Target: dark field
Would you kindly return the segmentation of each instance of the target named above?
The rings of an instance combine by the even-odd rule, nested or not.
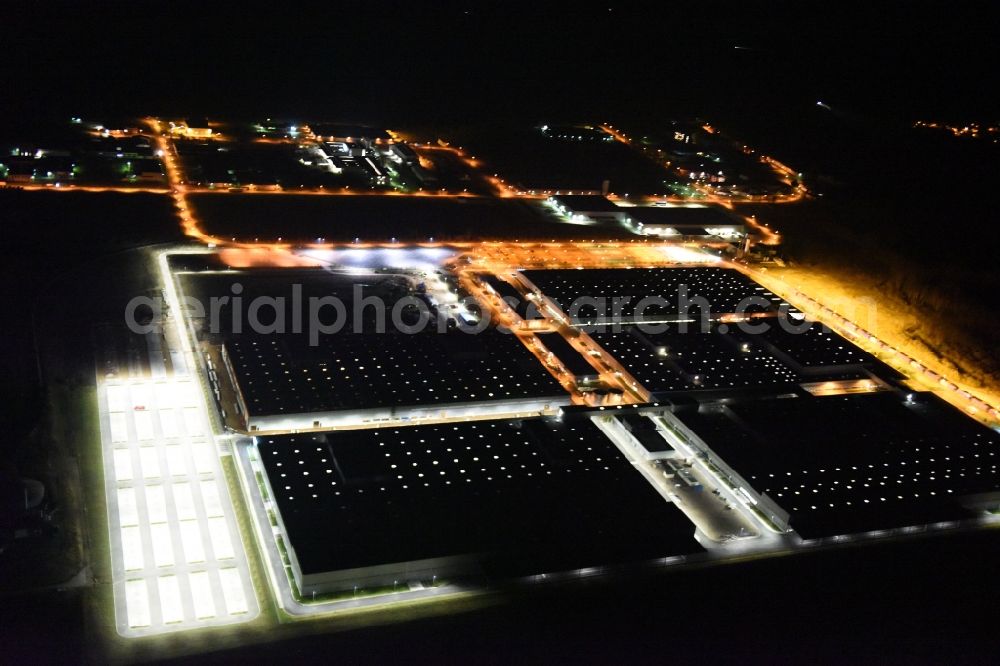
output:
[[[525,190],[601,190],[604,179],[610,181],[610,192],[618,194],[664,194],[668,192],[666,183],[675,180],[673,175],[633,149],[619,142],[587,141],[570,141],[546,137],[539,130],[529,126],[507,127],[479,127],[468,132],[465,149],[484,161],[483,169],[489,173],[497,173],[508,182]]]
[[[55,261],[86,258],[84,252],[111,252],[142,244],[178,240],[181,236],[170,198],[162,195],[139,193],[48,192],[0,189],[0,208],[2,212],[4,244],[17,247],[19,258]]]
[[[766,148],[806,174],[806,182],[818,197],[792,206],[740,206],[740,212],[752,213],[784,234],[783,254],[805,267],[830,274],[896,300],[920,315],[919,327],[911,333],[962,366],[978,366],[989,378],[972,371],[973,380],[995,383],[1000,376],[1000,362],[993,352],[1000,319],[1000,274],[996,271],[1000,226],[993,196],[1000,146],[911,129],[904,123],[880,122],[861,115],[812,113],[804,114],[797,124],[801,135],[772,135]],[[764,136],[764,128],[746,134]]]
[[[101,545],[90,540],[83,516],[100,516],[104,510],[84,497],[79,479],[83,471],[96,464],[91,447],[97,429],[92,394],[95,366],[91,335],[94,321],[121,321],[126,301],[153,286],[148,271],[149,263],[142,246],[182,239],[169,197],[143,194],[0,191],[0,223],[7,252],[0,270],[0,294],[7,310],[0,323],[3,352],[0,356],[0,421],[4,436],[0,447],[0,471],[41,481],[56,511],[50,526],[41,536],[8,543],[5,533],[0,578],[0,591],[7,594],[64,583],[89,563],[100,566]],[[24,610],[28,601],[7,596],[4,605]],[[11,625],[4,617],[0,634],[6,634]],[[64,617],[58,609],[52,619],[61,623]],[[32,661],[46,661],[45,655],[34,654]],[[60,594],[48,587],[43,594],[54,596]]]
[[[992,574],[988,559],[1000,546],[1000,534],[996,530],[934,538],[910,539],[871,545],[863,548],[819,550],[790,557],[751,561],[738,565],[676,571],[647,577],[524,589],[508,596],[505,604],[461,614],[430,617],[394,626],[311,634],[287,624],[268,634],[271,644],[233,643],[202,659],[206,663],[245,663],[247,659],[304,660],[325,653],[366,660],[390,660],[419,644],[419,658],[440,663],[459,662],[464,654],[475,653],[481,663],[551,663],[555,660],[583,663],[663,663],[664,654],[722,664],[771,663],[991,663],[1000,644],[993,626],[994,587],[983,582]]]
[[[439,187],[451,192],[466,192],[488,196],[494,193],[493,187],[487,179],[485,174],[468,166],[459,156],[447,151],[422,148],[418,145],[413,145],[416,153],[431,163],[430,172],[436,179]]]
[[[552,239],[593,238],[597,232],[603,239],[629,236],[626,229],[612,227],[596,232],[595,228],[565,224],[546,214],[532,201],[420,197],[239,194],[194,194],[189,197],[207,233],[239,240],[274,240],[280,237],[287,241],[315,242],[318,237],[330,242],[351,242],[357,237],[363,242],[399,240],[419,242],[429,240]]]
[[[0,228],[3,234],[3,248],[8,249],[1,268],[0,296],[6,300],[7,314],[0,323],[0,332],[9,350],[2,355],[3,376],[12,380],[22,370],[34,376],[34,359],[23,351],[31,348],[30,309],[35,308],[36,325],[50,314],[64,327],[73,322],[67,317],[81,300],[77,291],[86,292],[89,274],[110,270],[128,249],[151,244],[183,240],[170,199],[165,195],[138,194],[0,190]],[[131,285],[124,290],[103,293],[104,303],[124,307],[123,291],[128,291],[128,297],[141,293],[142,287]],[[85,302],[92,302],[95,293],[86,293]],[[66,296],[71,289],[75,295]]]

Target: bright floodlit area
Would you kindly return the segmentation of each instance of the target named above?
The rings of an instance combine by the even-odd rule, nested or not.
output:
[[[988,94],[1000,56],[1000,14],[980,2],[757,5],[430,3],[423,6],[341,3],[310,7],[97,3],[18,3],[0,19],[0,226],[4,245],[0,276],[0,655],[10,664],[281,663],[302,661],[456,663],[994,663],[999,652],[995,554],[1000,551],[1000,285],[995,184],[1000,147],[1000,110]]]

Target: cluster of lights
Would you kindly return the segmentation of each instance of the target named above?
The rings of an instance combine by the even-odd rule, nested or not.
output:
[[[578,271],[531,270],[525,272],[526,277],[546,295],[567,306],[582,297],[605,298],[611,315],[612,300],[616,298],[629,299],[622,302],[621,318],[632,317],[643,298],[652,297],[660,300],[644,310],[644,319],[651,319],[665,315],[676,315],[681,287],[686,287],[688,300],[706,298],[715,315],[734,312],[741,301],[754,295],[773,301],[773,310],[782,306],[791,309],[784,301],[736,271],[714,266],[641,269],[637,270],[609,268]],[[681,261],[694,260],[709,264],[711,255],[695,251],[689,256],[681,248],[671,256]],[[753,306],[747,312],[759,311],[761,307]],[[692,303],[692,309],[698,309],[697,303]]]
[[[919,128],[925,128],[939,130],[948,132],[957,137],[964,137],[976,139],[986,138],[990,140],[994,143],[1000,142],[1000,127],[994,126],[983,126],[974,122],[961,126],[943,123],[920,121],[915,121],[912,126]]]
[[[402,429],[380,429],[334,433],[326,435],[287,435],[259,438],[258,443],[271,485],[288,502],[320,500],[346,506],[355,498],[362,501],[365,494],[390,495],[395,492],[445,486],[473,484],[478,485],[578,473],[630,475],[628,462],[616,454],[611,445],[588,419],[554,428],[541,427],[537,422],[529,429],[510,421],[415,426]]]
[[[367,407],[380,407],[543,397],[562,393],[558,383],[540,366],[524,363],[530,353],[512,336],[485,333],[470,335],[460,332],[447,335],[433,333],[419,335],[373,334],[343,334],[321,338],[321,354],[310,362],[295,356],[280,340],[267,338],[244,340],[237,337],[226,342],[227,350],[249,410],[254,415],[290,414]],[[476,343],[468,359],[457,359],[454,353],[456,345],[466,346]]]

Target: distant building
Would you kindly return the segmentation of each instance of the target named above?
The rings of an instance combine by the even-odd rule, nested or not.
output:
[[[409,421],[423,419],[525,412],[544,413],[569,402],[560,385],[515,337],[490,330],[472,336],[462,332],[385,335],[339,334],[322,338],[319,346],[309,347],[299,340],[282,336],[232,336],[221,345],[222,360],[235,395],[235,411],[245,432],[294,432],[299,430]],[[361,360],[357,368],[340,365],[339,357],[345,354]],[[394,368],[392,375],[376,370],[381,363]],[[276,367],[286,367],[290,373],[273,374]],[[521,379],[512,385],[506,378],[517,374]],[[420,382],[409,381],[420,376]]]
[[[207,118],[203,117],[199,117],[195,118],[190,118],[186,120],[187,128],[187,136],[198,138],[206,138],[211,136],[213,131],[209,126]]]
[[[595,221],[609,221],[627,223],[630,219],[628,208],[619,207],[605,197],[598,195],[553,195],[548,198],[547,202],[561,214],[567,217],[582,216]]]
[[[297,137],[301,134],[309,135],[311,131],[308,125],[274,120],[269,118],[262,122],[254,123],[253,128],[256,134],[261,137],[272,138]]]
[[[684,205],[645,207],[636,207],[628,209],[635,229],[639,234],[676,238],[708,239],[717,238],[732,242],[740,242],[747,234],[746,227],[742,220],[734,216],[721,207],[696,204]]]
[[[116,158],[128,158],[132,159],[151,158],[155,151],[147,138],[141,136],[115,137],[109,137],[95,138],[91,144],[92,151],[101,157]]]
[[[484,573],[493,578],[519,577],[601,564],[648,561],[664,555],[701,553],[690,522],[644,482],[634,468],[591,419],[596,413],[568,408],[557,417],[428,424],[254,437],[253,446],[261,466],[258,482],[272,503],[272,532],[281,538],[291,577],[301,596],[384,586],[402,590],[418,580],[423,585]],[[635,539],[637,528],[647,530]]]
[[[138,180],[147,181],[157,181],[164,180],[166,176],[163,164],[159,159],[140,158],[132,161],[132,173]]]
[[[703,239],[718,238],[737,243],[746,236],[746,228],[742,221],[720,207],[698,204],[642,206],[620,206],[605,197],[597,195],[552,195],[546,202],[559,214],[573,221],[600,223],[617,223],[628,227],[637,234],[680,239]]]
[[[315,138],[321,141],[339,141],[347,143],[381,143],[390,141],[391,137],[385,130],[363,125],[359,125],[340,123],[316,123],[309,126]]]
[[[432,188],[437,186],[439,182],[437,177],[434,173],[418,164],[414,164],[410,167],[413,173],[423,186]]]
[[[169,126],[171,134],[193,138],[209,138],[213,136],[213,129],[209,127],[207,119],[203,118],[193,118],[184,121],[170,122]]]
[[[542,134],[547,138],[565,141],[596,142],[611,142],[615,140],[613,136],[599,127],[587,125],[542,125],[539,129]]]
[[[404,143],[394,143],[390,149],[390,154],[404,164],[411,165],[419,163],[419,157],[412,147]]]

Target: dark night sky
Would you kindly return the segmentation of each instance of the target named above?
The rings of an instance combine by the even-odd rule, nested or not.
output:
[[[688,112],[714,116],[750,106],[773,113],[818,98],[884,115],[908,117],[944,113],[995,115],[998,109],[983,107],[998,63],[995,12],[978,5],[903,3],[889,11],[869,3],[743,3],[735,4],[609,3],[606,9],[584,9],[581,4],[559,3],[555,7],[506,2],[378,3],[325,3],[320,11],[274,3],[266,10],[209,3],[18,3],[5,7],[0,32],[6,113],[187,112],[196,107],[214,115],[294,114],[453,122],[470,116],[615,115]]]

